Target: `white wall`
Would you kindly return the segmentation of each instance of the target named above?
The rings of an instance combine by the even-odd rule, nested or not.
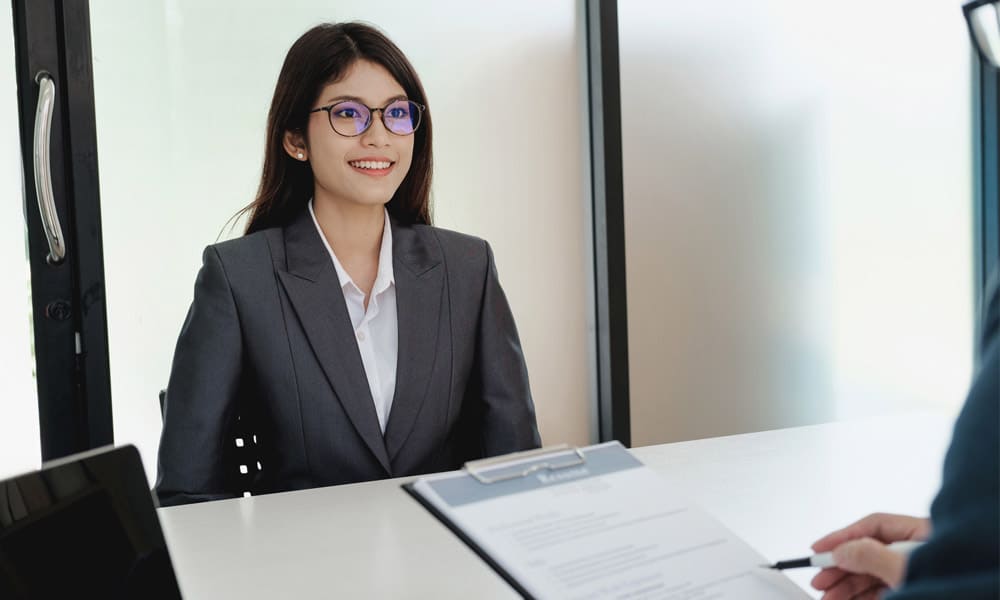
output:
[[[9,25],[0,39],[0,120],[0,180],[3,190],[0,206],[0,279],[4,286],[4,293],[0,295],[0,381],[4,387],[0,399],[0,477],[37,468],[41,458],[39,434],[37,391],[34,375],[34,361],[32,349],[29,270],[27,261],[23,196],[14,56],[13,29]],[[1,3],[0,8],[0,23],[11,24],[11,3]],[[37,211],[37,203],[27,208]]]
[[[970,377],[972,343],[971,172],[969,44],[957,2],[772,0],[721,3],[631,0],[619,3],[633,443],[637,445],[758,430],[932,406],[956,410]]]
[[[587,358],[585,219],[583,104],[577,7],[571,0],[541,3],[525,0],[475,6],[459,0],[427,2],[301,2],[161,0],[156,1],[98,0],[91,2],[96,104],[116,443],[137,443],[152,479],[160,425],[156,392],[166,385],[174,344],[190,300],[202,249],[215,241],[227,219],[252,199],[258,181],[268,103],[286,50],[301,33],[318,22],[361,19],[377,24],[405,51],[423,79],[435,125],[435,166],[432,205],[436,224],[485,237],[493,246],[501,279],[519,325],[544,443],[586,443],[589,438],[589,398]]]

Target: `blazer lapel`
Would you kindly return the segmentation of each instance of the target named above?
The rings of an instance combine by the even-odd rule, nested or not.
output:
[[[440,250],[430,234],[417,228],[400,226],[392,219],[394,270],[397,303],[398,351],[395,391],[385,435],[386,447],[390,460],[394,458],[409,436],[425,399],[435,360],[439,353],[437,339],[443,306],[444,270]]]
[[[391,474],[390,464],[359,351],[354,341],[354,333],[336,271],[308,210],[303,210],[295,220],[284,229],[288,272],[278,270],[279,277],[301,322],[309,342],[327,378],[357,431],[387,472]]]

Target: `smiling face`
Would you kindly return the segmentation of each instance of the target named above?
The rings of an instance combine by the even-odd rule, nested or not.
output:
[[[390,200],[408,172],[412,161],[414,135],[396,135],[385,128],[380,110],[373,112],[370,127],[363,133],[354,137],[346,137],[335,132],[331,126],[328,111],[319,111],[310,114],[304,139],[300,134],[286,132],[284,142],[285,149],[293,159],[309,161],[314,177],[314,196],[316,202],[334,202],[345,208],[352,206],[364,206],[381,207]],[[381,108],[398,99],[406,97],[405,91],[383,66],[366,60],[359,60],[349,67],[341,79],[324,87],[312,108],[331,105],[344,100],[351,100],[373,108]]]

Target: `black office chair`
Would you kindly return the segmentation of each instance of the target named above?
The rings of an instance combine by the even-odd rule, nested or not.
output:
[[[238,413],[232,432],[233,442],[231,450],[224,458],[227,470],[231,471],[235,487],[241,491],[245,497],[252,495],[253,483],[258,473],[262,472],[259,443],[255,430],[250,419],[245,419]],[[162,420],[165,416],[167,389],[162,389],[159,393],[159,401]]]

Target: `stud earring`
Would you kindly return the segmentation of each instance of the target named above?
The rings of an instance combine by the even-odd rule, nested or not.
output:
[[[297,158],[301,160],[302,159],[304,158],[304,154],[302,152],[298,152],[297,154]]]

